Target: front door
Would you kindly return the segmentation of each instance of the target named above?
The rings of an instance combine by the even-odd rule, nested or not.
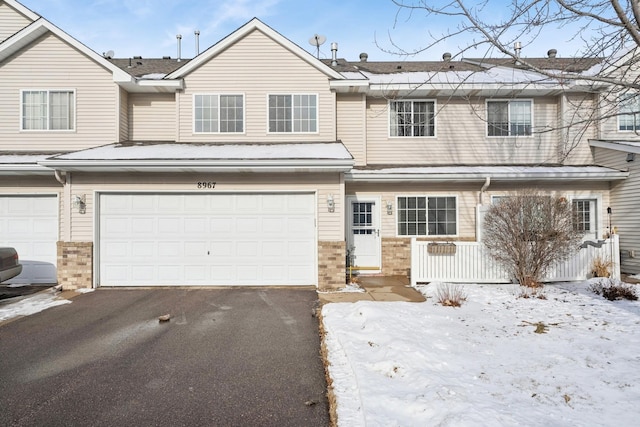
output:
[[[380,228],[380,199],[353,197],[348,198],[349,210],[348,208],[349,220],[349,226],[347,240],[347,247],[351,256],[351,263],[353,270],[362,273],[376,273],[381,271],[381,251]]]

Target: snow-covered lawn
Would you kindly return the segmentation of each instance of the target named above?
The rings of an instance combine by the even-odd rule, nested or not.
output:
[[[436,303],[434,296],[439,284],[432,283],[420,289],[428,298],[426,303],[380,302],[336,303],[324,305],[322,312],[325,326],[331,376],[336,396],[339,426],[625,426],[640,425],[640,301],[620,301],[611,302],[588,291],[589,282],[546,285],[543,292],[547,299],[518,298],[521,289],[516,285],[463,285],[468,298],[461,308],[444,307]],[[541,321],[547,329],[545,333],[536,333],[536,327]]]

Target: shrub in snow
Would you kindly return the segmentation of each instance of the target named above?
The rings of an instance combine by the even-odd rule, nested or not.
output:
[[[620,300],[624,299],[633,301],[638,300],[638,297],[634,286],[626,283],[618,283],[611,279],[605,282],[601,281],[592,283],[589,287],[589,290],[611,301]]]
[[[466,302],[467,295],[462,286],[455,284],[441,284],[437,286],[436,294],[436,298],[439,303],[444,306],[460,307],[465,300]]]
[[[598,256],[592,261],[592,265],[591,269],[593,277],[602,277],[607,278],[611,276],[611,271],[613,267],[613,263],[611,260]]]
[[[532,287],[540,286],[540,281],[550,266],[567,259],[577,251],[582,234],[574,226],[574,214],[571,203],[562,197],[554,197],[534,189],[526,189],[500,199],[498,203],[491,205],[484,218],[484,227],[483,242],[492,257],[499,263],[523,286]]]

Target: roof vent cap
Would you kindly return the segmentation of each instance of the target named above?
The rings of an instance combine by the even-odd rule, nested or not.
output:
[[[359,58],[361,62],[367,62],[368,58],[368,54],[366,52],[362,52],[361,54],[360,52]]]
[[[557,52],[557,50],[555,49],[549,49],[547,53],[548,58],[556,58]]]
[[[442,55],[442,59],[445,61],[450,61],[452,56],[450,52],[446,52]]]

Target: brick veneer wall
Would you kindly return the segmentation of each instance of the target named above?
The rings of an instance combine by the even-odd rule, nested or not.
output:
[[[93,260],[93,242],[65,242],[59,241],[57,244],[57,273],[58,283],[64,289],[92,288]]]
[[[382,274],[386,276],[395,276],[399,275],[404,276],[409,276],[411,264],[411,242],[410,238],[382,238]]]
[[[318,267],[319,289],[324,291],[341,288],[345,287],[346,277],[346,243],[343,241],[319,241],[318,246]]]

